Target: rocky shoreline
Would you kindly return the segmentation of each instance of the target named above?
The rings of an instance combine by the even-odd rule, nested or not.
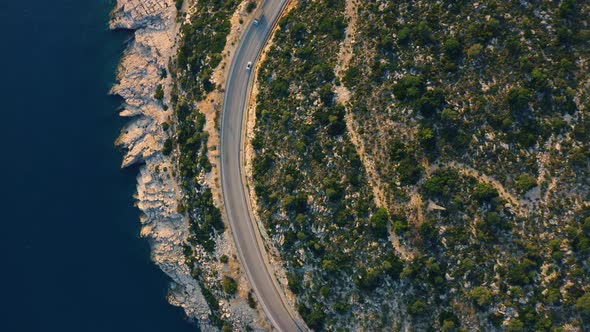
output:
[[[181,193],[172,173],[174,168],[173,161],[161,153],[166,137],[162,125],[173,117],[173,111],[164,107],[162,102],[154,98],[158,84],[162,84],[165,89],[170,86],[170,78],[162,77],[169,60],[173,55],[175,38],[177,34],[176,11],[173,0],[150,0],[146,1],[118,0],[112,15],[110,29],[128,29],[135,30],[133,39],[122,57],[117,76],[117,84],[112,88],[111,93],[123,97],[124,103],[120,115],[132,119],[123,129],[115,145],[122,147],[126,152],[121,167],[127,167],[134,164],[141,164],[137,180],[137,206],[141,211],[141,236],[149,240],[152,260],[172,279],[168,300],[172,304],[183,308],[188,318],[197,321],[202,329],[212,329],[207,320],[210,310],[203,296],[198,283],[192,276],[184,258],[182,245],[188,233],[188,224],[186,218],[177,212],[177,204]]]
[[[233,327],[242,330],[248,327],[261,331],[267,324],[260,311],[251,309],[245,299],[250,288],[235,259],[235,250],[229,230],[217,237],[215,257],[208,257],[201,248],[192,248],[193,253],[201,253],[196,261],[201,276],[194,276],[186,262],[184,250],[190,232],[188,217],[177,210],[184,194],[176,176],[177,162],[174,155],[168,156],[163,155],[164,144],[170,133],[163,128],[174,123],[175,117],[170,97],[173,84],[172,77],[168,72],[168,67],[174,58],[182,20],[177,19],[177,11],[174,0],[118,0],[111,14],[110,28],[133,30],[134,34],[121,60],[117,75],[117,83],[111,88],[111,94],[121,96],[124,102],[119,115],[130,119],[123,129],[115,144],[125,151],[121,167],[126,167],[136,164],[140,165],[137,183],[136,205],[140,210],[141,236],[149,240],[152,261],[171,278],[168,302],[183,309],[189,319],[197,323],[202,330],[209,331],[219,329],[211,323],[212,311],[203,293],[199,279],[208,287],[216,287],[224,273],[232,275],[239,280],[239,297],[229,299],[218,290],[214,291],[222,318],[232,323]],[[221,256],[230,257],[230,266],[224,266],[220,261]],[[158,89],[164,92],[162,98],[156,97]],[[215,72],[223,73],[223,67]],[[231,23],[238,25],[237,18]],[[212,181],[210,173],[206,178]],[[233,45],[228,41],[229,48]],[[233,35],[229,39],[237,38]]]

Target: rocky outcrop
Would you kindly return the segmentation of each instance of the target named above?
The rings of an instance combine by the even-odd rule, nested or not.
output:
[[[123,97],[124,103],[119,115],[130,118],[115,143],[125,151],[121,167],[127,167],[134,164],[141,164],[137,180],[137,206],[141,211],[141,236],[149,240],[151,248],[151,258],[171,279],[168,301],[172,304],[183,308],[188,317],[198,323],[201,330],[208,331],[218,330],[210,322],[211,310],[203,295],[201,286],[185,262],[184,246],[189,235],[189,224],[186,216],[176,211],[184,193],[175,176],[176,162],[173,156],[164,156],[162,150],[169,133],[164,130],[164,123],[172,124],[175,119],[170,100],[170,91],[173,84],[171,76],[167,74],[167,66],[176,53],[176,39],[179,35],[179,25],[174,0],[118,0],[112,14],[110,29],[134,29],[134,37],[124,54],[118,69],[117,81],[110,93]],[[227,231],[216,238],[216,252],[211,256],[199,246],[191,248],[199,271],[199,277],[219,301],[219,316],[240,331],[248,327],[258,331],[268,326],[260,312],[249,307],[245,300],[250,287],[237,262],[235,246],[231,240],[231,233]],[[225,295],[217,287],[223,275],[235,276],[240,285],[237,297],[221,299]],[[165,93],[163,99],[156,99],[155,95],[159,85]],[[210,174],[202,179],[202,186],[212,187],[205,178],[212,179]],[[230,257],[228,265],[220,263],[220,256]],[[243,9],[235,15],[232,25],[237,24]],[[224,70],[221,65],[216,71],[217,75]]]
[[[120,28],[137,30],[144,29],[154,29],[162,31],[172,27],[168,23],[173,23],[176,13],[173,0],[118,0],[116,5],[111,15],[112,16],[110,24],[111,29],[115,29]]]
[[[150,241],[152,252],[152,259],[172,280],[169,295],[170,303],[182,307],[189,318],[196,320],[203,330],[215,329],[207,323],[210,311],[197,281],[192,277],[189,269],[186,265],[182,246],[188,234],[188,223],[185,217],[177,212],[177,203],[182,192],[179,188],[172,174],[174,163],[167,157],[162,154],[162,148],[167,136],[161,125],[173,118],[172,110],[163,106],[168,103],[170,80],[164,73],[167,64],[174,51],[174,40],[177,34],[176,11],[173,0],[119,0],[112,14],[111,29],[134,29],[135,37],[124,54],[118,72],[118,82],[112,89],[112,93],[121,96],[124,100],[121,116],[130,117],[131,121],[126,125],[116,143],[126,151],[121,167],[142,163],[137,180],[137,206],[142,211],[141,222],[141,235]],[[166,97],[161,101],[154,98],[155,91],[160,83],[164,88]]]

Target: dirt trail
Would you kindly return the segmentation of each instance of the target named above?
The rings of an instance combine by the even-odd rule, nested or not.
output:
[[[439,165],[432,165],[428,171],[432,172],[438,169],[447,167],[456,169],[459,173],[466,176],[470,176],[476,179],[481,182],[486,183],[490,185],[496,189],[501,198],[505,200],[515,207],[515,211],[518,215],[523,216],[527,216],[527,211],[521,204],[519,199],[509,192],[506,189],[500,182],[492,177],[481,172],[471,167],[461,163],[454,161]]]
[[[336,98],[339,103],[345,106],[346,112],[345,118],[348,136],[355,147],[365,169],[374,198],[376,205],[390,210],[384,190],[387,187],[382,183],[374,161],[367,151],[364,140],[360,135],[349,106],[350,92],[342,83],[335,87]],[[338,55],[338,62],[335,68],[335,74],[341,82],[343,75],[348,68],[353,55],[353,47],[355,40],[358,17],[357,13],[359,2],[355,0],[347,0],[345,11],[346,16],[349,21],[347,28],[345,32],[346,37],[342,43]],[[389,232],[393,247],[404,260],[412,259],[415,255],[404,246],[389,225]]]

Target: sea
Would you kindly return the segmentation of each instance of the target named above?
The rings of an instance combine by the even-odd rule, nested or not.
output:
[[[117,109],[122,100],[107,94],[115,79],[116,68],[126,44],[133,35],[128,31],[108,31],[108,19],[115,0],[0,0],[0,125],[0,214],[0,331],[77,331],[174,331],[196,331],[196,327],[185,320],[182,310],[165,302],[169,279],[151,262],[148,241],[140,238],[139,211],[133,206],[137,168],[120,169],[122,154],[113,144],[126,120],[118,118]]]

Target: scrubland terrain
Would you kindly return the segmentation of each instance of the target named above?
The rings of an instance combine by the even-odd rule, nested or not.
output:
[[[589,326],[590,303],[589,108],[590,4],[586,1],[493,1],[476,3],[464,1],[301,1],[282,19],[257,77],[256,124],[251,143],[255,151],[252,171],[259,216],[283,258],[291,291],[297,295],[298,310],[310,327],[316,330],[499,330],[524,331],[581,330]]]

